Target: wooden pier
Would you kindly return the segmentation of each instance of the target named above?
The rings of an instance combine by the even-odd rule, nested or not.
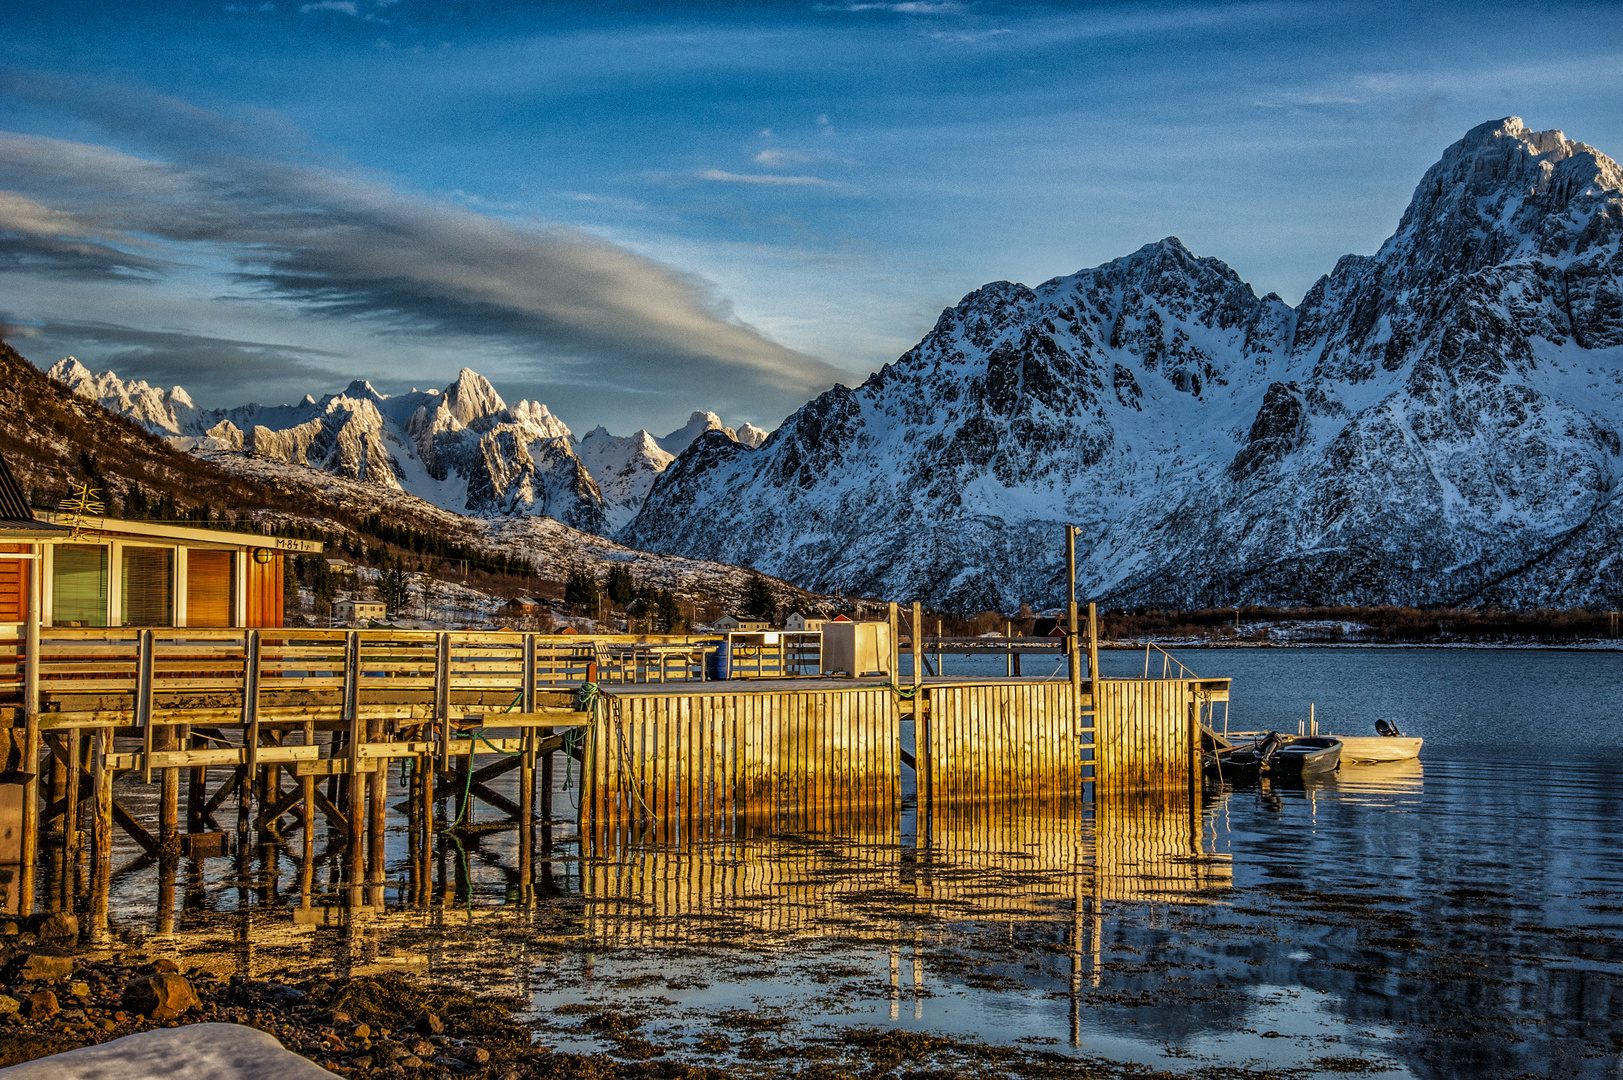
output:
[[[12,911],[77,910],[91,937],[106,933],[116,829],[134,842],[143,861],[206,858],[270,842],[311,873],[318,841],[342,846],[341,892],[351,907],[380,907],[397,871],[384,858],[390,777],[404,785],[412,880],[426,882],[437,836],[517,829],[520,891],[534,890],[535,827],[572,814],[588,846],[634,835],[674,843],[762,828],[814,832],[855,820],[889,821],[911,792],[926,809],[1000,801],[1028,806],[1159,793],[1185,807],[1199,803],[1199,725],[1210,704],[1227,699],[1228,681],[1191,678],[1103,680],[1077,636],[1064,646],[1070,669],[1062,679],[925,677],[923,635],[910,637],[914,675],[898,680],[901,643],[892,606],[890,675],[876,678],[787,677],[804,669],[804,642],[793,665],[756,664],[781,676],[709,682],[706,672],[715,637],[595,637],[383,630],[39,628],[0,643],[0,720],[9,735],[0,790],[21,791],[5,906]],[[551,805],[561,769],[573,777],[579,810]],[[517,772],[517,790],[502,794],[496,779]],[[130,790],[152,790],[156,799],[131,800]]]

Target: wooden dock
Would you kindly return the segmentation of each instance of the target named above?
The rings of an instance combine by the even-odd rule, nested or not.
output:
[[[1036,807],[1071,800],[1104,801],[1149,793],[1190,807],[1199,788],[1199,724],[1211,704],[1228,698],[1224,678],[1096,679],[1096,652],[1068,642],[1069,673],[1063,679],[922,677],[923,636],[914,637],[911,680],[783,677],[706,681],[714,638],[279,629],[43,629],[0,642],[0,723],[8,723],[4,780],[21,789],[16,852],[0,857],[8,910],[82,910],[92,936],[106,932],[115,829],[130,837],[146,859],[166,862],[274,842],[311,872],[318,831],[341,844],[346,903],[378,907],[391,880],[384,849],[390,769],[405,780],[414,880],[430,878],[427,864],[439,836],[517,828],[520,888],[534,889],[535,826],[560,818],[551,799],[559,769],[578,779],[582,843],[602,845],[634,834],[673,843],[767,829],[818,832],[857,821],[890,822],[904,801],[929,809],[993,802]],[[120,797],[134,778],[158,795],[145,815]],[[899,670],[897,612],[893,604],[891,673]],[[516,771],[517,792],[501,793],[495,780]],[[804,670],[802,654],[794,664],[755,670]],[[42,862],[50,862],[45,889],[37,886]]]

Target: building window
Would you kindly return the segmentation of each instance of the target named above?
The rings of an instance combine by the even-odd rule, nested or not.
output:
[[[186,563],[186,622],[189,627],[229,627],[233,625],[232,617],[234,552],[189,548]]]
[[[64,544],[55,547],[53,555],[52,592],[52,621],[55,626],[78,627],[107,626],[108,579],[108,547]]]
[[[167,548],[125,546],[122,552],[121,578],[122,624],[128,626],[170,626],[173,621],[173,572],[174,552]]]

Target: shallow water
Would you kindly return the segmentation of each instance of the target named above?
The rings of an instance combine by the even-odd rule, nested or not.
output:
[[[582,853],[570,827],[555,827],[536,909],[516,905],[516,837],[500,832],[439,853],[449,901],[335,929],[295,924],[297,868],[286,856],[257,864],[253,882],[233,877],[231,859],[182,866],[177,934],[146,943],[244,974],[409,970],[522,996],[543,1045],[724,1064],[743,1072],[786,1074],[859,1027],[936,1033],[1063,1057],[1096,1057],[1184,1070],[1225,1066],[1421,1077],[1623,1076],[1623,714],[1616,653],[1515,650],[1189,650],[1177,656],[1202,675],[1235,677],[1232,725],[1291,729],[1313,701],[1322,725],[1361,732],[1380,715],[1427,739],[1423,764],[1353,767],[1305,789],[1212,791],[1201,805],[940,808],[922,820],[912,807],[806,837],[763,833],[675,847],[632,836]],[[120,877],[113,897],[115,925],[134,938],[157,927],[151,868]],[[1105,674],[1141,672],[1143,654],[1105,653]],[[635,1031],[605,1031],[590,1018],[612,1011],[643,1021]],[[405,864],[404,831],[391,838],[391,868]],[[281,894],[268,888],[267,866],[277,869]]]

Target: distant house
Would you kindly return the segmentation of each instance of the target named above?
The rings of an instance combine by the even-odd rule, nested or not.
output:
[[[794,613],[789,616],[785,623],[784,629],[789,632],[818,632],[822,630],[825,622],[830,621],[821,618],[805,616],[799,613]]]
[[[1063,639],[1066,635],[1066,620],[1055,617],[1038,617],[1035,621],[1032,636],[1040,638],[1059,638]]]
[[[545,608],[543,602],[530,597],[519,597],[508,601],[504,609],[509,616],[524,617],[532,617],[540,614]]]
[[[773,629],[772,624],[767,620],[749,617],[736,617],[725,613],[711,624],[713,629],[718,631],[752,633],[769,631]]]
[[[333,616],[336,621],[346,623],[367,622],[377,620],[383,620],[386,616],[386,605],[380,601],[354,600],[340,600],[333,605]]]
[[[353,569],[353,565],[346,559],[339,557],[329,556],[325,560],[330,570],[335,573],[342,573],[347,572]]]

